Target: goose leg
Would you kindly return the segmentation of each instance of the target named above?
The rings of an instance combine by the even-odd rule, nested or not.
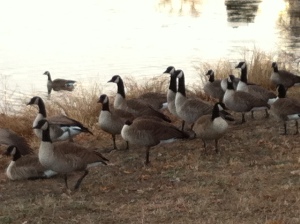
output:
[[[115,135],[112,135],[113,144],[114,148],[112,148],[116,150],[117,149],[116,142]]]
[[[145,164],[148,165],[150,164],[149,156],[150,152],[150,147],[147,147],[146,150],[146,157]]]
[[[74,189],[77,190],[79,187],[82,181],[89,172],[88,170],[85,170],[84,174],[79,178],[76,184]]]
[[[65,184],[67,189],[69,189],[67,179],[67,174],[65,174],[64,177]]]
[[[284,121],[284,132],[280,134],[282,135],[286,135],[287,133],[286,121],[285,123]]]
[[[268,118],[269,116],[268,109],[266,109],[265,112],[266,112],[266,116],[264,117]]]
[[[207,154],[206,143],[202,138],[204,150],[205,154]]]
[[[254,119],[254,111],[251,111],[251,118]]]
[[[181,128],[182,132],[184,130],[185,122],[183,119]]]
[[[130,142],[126,141],[126,150],[129,150],[129,143]]]
[[[298,127],[298,121],[296,119],[295,124],[296,130],[295,135],[299,134]]]
[[[215,148],[217,155],[219,152],[218,145],[218,141],[219,140],[215,139]]]
[[[245,123],[246,122],[245,119],[245,113],[242,112],[242,122],[240,123]],[[253,111],[252,110],[252,112],[253,112]]]
[[[191,131],[192,129],[193,131],[194,123],[192,123],[191,127]]]

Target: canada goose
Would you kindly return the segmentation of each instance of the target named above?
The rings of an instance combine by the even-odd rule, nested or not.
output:
[[[168,143],[172,142],[176,139],[184,138],[188,138],[190,136],[184,132],[183,132],[178,129],[173,125],[162,120],[158,118],[153,119],[151,118],[138,117],[132,121],[128,120],[125,123],[122,129],[121,134],[124,140],[128,141],[130,144],[134,144],[139,145],[146,147],[146,157],[145,164],[150,164],[149,155],[150,148],[161,143]]]
[[[72,80],[60,79],[56,79],[52,81],[51,76],[49,71],[45,71],[43,75],[47,75],[48,77],[47,85],[48,93],[49,94],[51,93],[52,89],[55,91],[65,90],[68,91],[73,91],[75,86],[76,81]]]
[[[83,132],[93,134],[88,128],[83,126],[83,124],[78,121],[75,120],[63,115],[58,115],[48,118],[47,118],[49,122],[51,125],[50,131],[51,139],[54,141],[66,140],[68,139],[72,140],[72,137]],[[27,105],[37,105],[39,109],[38,113],[34,121],[33,122],[33,127],[36,126],[39,121],[47,117],[45,106],[44,102],[43,101],[40,97],[36,96],[32,98],[31,99]],[[38,138],[42,139],[42,131],[38,129],[34,129],[34,133],[36,134]]]
[[[126,120],[131,119],[134,117],[130,114],[126,114],[126,117],[121,118],[120,114],[119,114],[114,111],[110,111],[109,106],[109,99],[107,95],[106,94],[102,94],[97,102],[102,104],[102,109],[99,116],[98,123],[100,128],[104,131],[111,134],[112,136],[113,143],[114,149],[118,149],[117,148],[115,140],[115,136],[121,134],[121,131],[124,124]],[[128,148],[128,141],[127,143],[127,150]]]
[[[170,81],[169,88],[167,92],[167,104],[169,112],[175,116],[178,117],[177,112],[176,114],[175,102],[175,98],[177,90],[177,79],[175,75],[175,69],[173,66],[169,66],[163,73],[164,74],[169,74],[170,76]]]
[[[11,145],[15,145],[22,156],[23,155],[32,154],[33,152],[33,151],[30,147],[26,139],[13,131],[9,129],[5,128],[0,128],[0,144],[3,144],[8,146]]]
[[[209,76],[209,79],[207,83],[205,84],[203,89],[206,94],[211,97],[219,100],[219,102],[222,102],[224,93],[225,91],[222,89],[221,84],[221,80],[215,80],[214,71],[212,70],[208,70],[207,74],[205,75]]]
[[[291,87],[294,86],[300,85],[300,76],[298,76],[290,72],[283,70],[279,70],[276,62],[273,62],[272,65],[273,71],[270,78],[271,82],[277,86],[277,85],[282,84],[286,89],[286,90]]]
[[[242,114],[242,123],[246,122],[245,121],[245,113],[248,112],[258,110],[262,110],[269,109],[270,107],[267,102],[261,99],[255,97],[249,93],[240,91],[235,91],[233,87],[233,84],[230,78],[228,78],[227,90],[225,92],[224,96],[223,101],[226,107],[230,110],[237,112],[241,112]]]
[[[197,137],[201,138],[204,144],[205,152],[206,150],[206,140],[215,140],[215,149],[217,153],[219,152],[218,145],[218,140],[224,135],[227,130],[228,126],[228,124],[220,115],[219,111],[224,109],[223,105],[219,103],[216,103],[213,108],[212,113],[212,115],[204,115],[199,118],[195,123],[194,127],[194,131]]]
[[[182,70],[176,70],[175,74],[179,81],[178,82],[178,90],[176,94],[175,101],[176,111],[178,115],[181,119],[187,123],[191,124],[191,129],[193,129],[194,122],[200,117],[207,114],[211,114],[213,107],[213,105],[209,104],[209,103],[197,98],[188,98],[186,97],[185,86],[185,81],[184,74]],[[222,111],[222,112],[224,116],[229,115],[226,111]],[[183,124],[182,129],[183,130],[184,129],[184,125]]]
[[[284,86],[285,85],[280,84],[277,88],[278,93],[278,97],[275,99],[270,100],[271,108],[271,112],[279,119],[283,121],[284,127],[284,133],[281,134],[287,135],[287,131],[286,122],[290,120],[295,120],[296,122],[296,130],[295,134],[299,134],[298,127],[298,121],[296,120],[300,119],[300,101],[296,99],[290,98],[286,98],[286,90]]]
[[[117,84],[117,94],[114,100],[114,108],[117,109],[124,110],[132,114],[136,117],[144,115],[151,116],[155,116],[163,119],[168,122],[172,122],[171,121],[167,116],[160,112],[156,110],[150,105],[144,102],[140,99],[133,99],[127,100],[125,99],[125,95],[124,84],[122,79],[119,75],[115,75],[108,82],[112,82]]]
[[[241,70],[241,76],[236,90],[239,91],[247,92],[254,96],[263,100],[267,103],[269,99],[276,98],[276,94],[266,89],[261,86],[253,84],[249,85],[248,86],[247,68],[247,64],[244,62],[239,62],[239,64],[234,68],[240,68]],[[269,116],[268,111],[268,109],[266,109],[266,117],[268,117]],[[253,110],[252,112],[252,118],[253,116]]]
[[[33,179],[41,179],[48,178],[57,174],[57,173],[51,170],[49,170],[43,167],[39,161],[38,156],[34,154],[22,156],[20,151],[17,146],[11,145],[10,145],[3,154],[4,155],[8,156],[12,156],[12,159],[6,170],[6,174],[8,178],[12,180]]]
[[[43,133],[38,155],[40,163],[46,168],[52,170],[57,173],[64,174],[65,184],[68,189],[67,174],[74,171],[84,171],[83,175],[79,178],[75,186],[75,189],[78,189],[82,181],[89,171],[88,170],[89,167],[96,166],[102,164],[106,165],[108,160],[97,151],[92,151],[82,146],[72,142],[60,142],[52,143],[50,136],[50,127],[48,122],[46,119],[42,119],[32,128],[37,129],[41,129]]]
[[[236,90],[238,84],[240,79],[231,74],[230,76],[229,74],[229,77],[231,80],[233,84],[234,90]],[[221,87],[224,92],[224,95],[227,88],[227,79],[229,78],[225,78],[221,80]]]

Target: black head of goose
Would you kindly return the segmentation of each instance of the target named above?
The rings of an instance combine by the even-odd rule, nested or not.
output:
[[[46,71],[42,74],[48,76],[47,86],[48,92],[49,95],[51,93],[52,89],[55,91],[65,90],[68,91],[73,91],[75,86],[76,81],[72,80],[60,79],[56,79],[52,81],[51,76],[49,71]]]
[[[75,189],[78,189],[82,181],[89,171],[88,170],[89,167],[96,166],[101,164],[106,165],[108,160],[100,153],[95,150],[91,150],[78,144],[71,142],[63,141],[65,142],[57,142],[53,143],[50,136],[50,123],[45,119],[41,119],[33,129],[42,129],[42,138],[39,149],[38,157],[40,162],[45,168],[53,170],[53,171],[64,175],[66,187],[68,188],[67,179],[67,175],[72,172],[77,171],[82,171],[83,175],[79,178],[75,186]]]
[[[277,86],[278,96],[276,99],[273,99],[268,102],[271,104],[271,113],[280,120],[283,121],[284,127],[284,131],[282,134],[286,135],[287,133],[287,121],[291,120],[295,120],[296,124],[296,130],[295,134],[299,134],[298,127],[298,121],[296,120],[300,119],[300,102],[298,99],[290,98],[286,98],[286,91],[285,87],[281,84]]]
[[[229,77],[231,80],[233,84],[234,90],[238,89],[237,88],[237,86],[240,80],[241,79],[236,77],[232,74],[230,75],[229,76]],[[227,82],[228,78],[225,78],[221,80],[221,87],[224,92],[224,94],[227,88]]]
[[[134,119],[133,118],[132,114],[127,113],[123,113],[121,114],[122,111],[118,110],[110,111],[109,104],[109,99],[107,95],[106,94],[102,94],[99,98],[98,103],[102,103],[102,109],[99,116],[98,123],[100,128],[104,131],[112,135],[112,137],[114,149],[117,149],[115,138],[117,134],[118,135],[121,134],[121,131],[124,124],[126,120],[130,119]],[[127,145],[127,150],[128,148],[128,143]]]
[[[270,79],[273,84],[277,86],[277,85],[281,84],[282,85],[287,89],[293,86],[297,86],[300,85],[300,76],[294,74],[288,71],[284,70],[279,70],[278,68],[278,64],[275,62],[273,62],[272,65],[273,71],[271,74]]]
[[[91,134],[93,134],[91,131],[80,122],[66,116],[62,115],[53,116],[48,118],[47,117],[46,109],[45,106],[44,102],[41,97],[35,96],[26,104],[29,105],[37,105],[39,109],[38,113],[34,121],[33,122],[33,126],[36,126],[38,122],[42,119],[47,118],[49,122],[51,125],[50,131],[51,139],[54,141],[66,140],[68,139],[72,140],[72,136],[73,137],[83,132]],[[34,129],[34,133],[36,134],[38,138],[42,139],[42,131],[38,129]]]
[[[142,99],[135,98],[135,99],[126,100],[124,85],[122,78],[118,75],[115,75],[108,82],[112,82],[117,84],[117,92],[116,96],[114,100],[114,108],[117,109],[124,110],[132,114],[136,117],[145,115],[150,116],[155,116],[163,119],[168,122],[172,122],[171,121],[166,115],[155,109],[149,104],[147,103]]]
[[[10,163],[6,169],[6,175],[10,180],[37,179],[41,179],[48,178],[52,176],[56,175],[56,172],[49,170],[48,170],[41,165],[37,156],[37,155],[34,154],[22,156],[20,151],[17,146],[11,145],[10,145],[3,154],[4,155],[13,157]]]
[[[254,96],[249,93],[241,91],[235,91],[233,85],[233,84],[230,78],[228,78],[227,89],[225,92],[224,96],[223,101],[225,105],[229,110],[242,113],[242,123],[246,122],[245,121],[245,113],[248,112],[258,110],[265,110],[270,108],[269,104],[263,100],[258,98]]]
[[[221,84],[221,80],[216,80],[215,77],[214,71],[210,69],[210,70],[207,71],[206,76],[209,76],[209,79],[204,86],[203,89],[206,94],[211,97],[219,100],[219,102],[222,102],[224,93],[225,91],[222,89]]]
[[[0,128],[0,144],[3,144],[9,146],[9,145],[13,145],[17,147],[21,155],[33,154],[33,149],[31,148],[30,147],[26,139],[13,131],[9,129],[5,128]]]
[[[184,74],[182,70],[176,70],[175,74],[178,79],[178,90],[176,94],[175,101],[175,103],[176,111],[179,117],[184,121],[191,124],[191,129],[193,129],[194,122],[200,117],[207,114],[211,114],[213,107],[213,105],[209,103],[198,98],[188,98],[186,97],[185,86],[185,81]],[[182,131],[183,129],[184,128],[182,124]],[[225,116],[229,113],[226,113]]]
[[[185,138],[189,138],[188,134],[179,130],[173,125],[162,120],[158,118],[154,119],[146,117],[139,117],[131,121],[126,121],[122,129],[121,134],[124,140],[128,141],[130,144],[134,144],[146,147],[146,159],[144,163],[149,164],[150,160],[149,159],[149,154],[150,148],[161,143],[168,143],[172,142],[177,139]]]
[[[167,103],[168,109],[170,113],[177,117],[178,116],[176,112],[175,103],[175,98],[177,90],[177,79],[175,73],[175,67],[171,66],[170,66],[162,73],[165,74],[171,75],[170,76],[170,80],[169,87],[167,93]]]
[[[196,136],[196,137],[201,138],[204,144],[205,152],[206,150],[206,141],[209,140],[215,140],[215,149],[217,153],[219,152],[218,145],[218,141],[226,132],[228,128],[228,124],[220,115],[220,111],[224,110],[224,104],[218,103],[216,103],[213,108],[212,113],[211,115],[206,115],[202,116],[195,122],[194,129]]]

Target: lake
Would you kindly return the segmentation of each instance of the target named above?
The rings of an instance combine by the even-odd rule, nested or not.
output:
[[[116,87],[106,82],[114,75],[131,76],[142,82],[149,77],[159,76],[167,66],[172,65],[185,71],[188,83],[194,82],[198,75],[195,67],[202,63],[228,59],[234,64],[243,59],[241,52],[245,49],[257,48],[267,52],[274,52],[275,58],[277,52],[283,51],[293,55],[296,59],[300,54],[300,3],[296,0],[200,0],[196,1],[182,0],[148,0],[144,1],[136,0],[89,0],[85,1],[77,0],[53,0],[49,1],[33,0],[12,0],[0,2],[0,69],[1,85],[0,93],[2,97],[6,97],[5,102],[9,102],[13,105],[18,104],[17,99],[29,98],[33,95],[39,95],[46,98],[46,78],[43,74],[46,70],[50,72],[53,79],[62,78],[78,80],[79,84],[88,87],[96,82],[103,86],[103,90]],[[61,94],[53,91],[52,95]]]

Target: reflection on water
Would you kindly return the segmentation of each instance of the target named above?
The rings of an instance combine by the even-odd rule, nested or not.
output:
[[[170,13],[173,14],[181,15],[185,15],[187,14],[193,17],[200,17],[201,7],[203,3],[203,0],[184,0],[180,1],[164,0],[160,0],[158,4],[159,7],[164,8]]]
[[[253,23],[256,15],[257,13],[258,7],[262,0],[242,0],[244,1],[238,0],[225,0],[225,3],[228,17],[227,20],[230,23],[240,23],[238,24],[245,23]]]
[[[300,2],[297,0],[287,0],[286,2],[287,4],[286,11],[280,15],[280,16],[278,20],[278,25],[281,31],[283,48],[287,52],[294,57],[300,57]]]

